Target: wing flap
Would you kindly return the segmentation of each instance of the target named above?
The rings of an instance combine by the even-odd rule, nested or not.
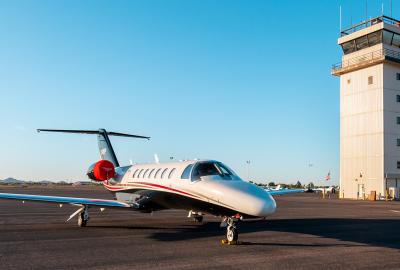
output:
[[[118,201],[112,200],[99,199],[83,198],[72,197],[50,196],[35,195],[27,194],[0,193],[0,199],[9,199],[29,201],[45,202],[52,203],[60,203],[79,204],[91,206],[108,207],[114,207],[131,208],[132,206],[126,203]]]

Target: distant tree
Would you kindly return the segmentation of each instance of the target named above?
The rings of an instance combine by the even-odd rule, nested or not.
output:
[[[269,181],[268,186],[276,186],[274,182],[270,182]]]
[[[312,189],[316,187],[314,185],[313,182],[310,182],[307,186],[307,188]]]
[[[299,181],[298,180],[294,187],[297,188],[301,188],[302,186],[301,182]]]

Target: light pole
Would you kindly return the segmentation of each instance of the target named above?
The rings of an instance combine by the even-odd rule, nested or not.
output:
[[[249,174],[249,170],[251,161],[249,160],[246,161],[247,167],[247,177],[248,181],[250,181],[249,176],[250,178]]]

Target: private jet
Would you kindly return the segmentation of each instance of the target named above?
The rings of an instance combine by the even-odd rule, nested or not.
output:
[[[148,213],[166,209],[182,209],[188,211],[188,216],[198,222],[202,222],[204,213],[221,217],[221,227],[226,227],[226,239],[229,243],[237,242],[238,234],[236,223],[241,220],[257,218],[264,218],[274,213],[276,209],[276,202],[272,196],[290,193],[304,192],[304,190],[285,189],[281,190],[266,190],[241,179],[233,170],[223,163],[215,160],[187,160],[178,162],[139,164],[124,166],[120,165],[110,141],[109,136],[115,136],[145,139],[150,139],[150,137],[113,132],[108,132],[104,129],[94,130],[74,130],[38,129],[37,132],[55,132],[70,133],[93,134],[97,135],[100,155],[100,160],[90,166],[86,175],[92,180],[101,182],[105,188],[113,194],[114,200],[39,195],[0,193],[0,199],[10,199],[26,201],[34,201],[61,204],[71,204],[80,208],[70,215],[67,222],[77,215],[79,227],[85,227],[89,220],[89,208],[120,208]]]

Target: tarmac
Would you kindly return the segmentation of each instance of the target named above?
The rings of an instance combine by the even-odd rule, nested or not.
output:
[[[375,269],[400,269],[400,202],[376,202],[330,199],[323,199],[317,194],[295,194],[276,197],[278,208],[276,213],[266,220],[241,222],[239,226],[241,245],[221,245],[221,240],[224,239],[225,229],[219,227],[220,219],[212,216],[205,216],[203,224],[197,224],[188,219],[186,211],[170,210],[146,214],[121,210],[107,209],[103,212],[91,208],[91,218],[87,228],[79,228],[75,219],[66,223],[67,217],[77,209],[73,206],[42,203],[7,200],[0,200],[0,269],[186,269]],[[8,187],[0,186],[0,192],[6,192],[110,199],[112,195],[100,187],[30,187]]]

